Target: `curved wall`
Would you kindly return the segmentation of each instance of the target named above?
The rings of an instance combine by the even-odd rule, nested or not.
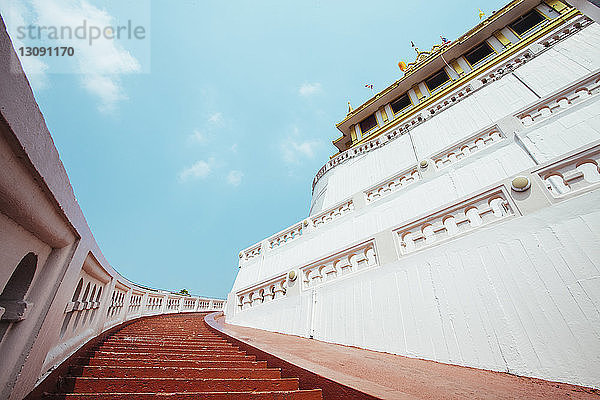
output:
[[[140,316],[165,313],[219,310],[224,307],[224,300],[180,295],[144,287],[129,281],[112,268],[98,247],[76,200],[68,178],[4,26],[0,19],[0,306],[0,383],[0,399],[22,399],[55,366],[59,364],[83,344],[103,331],[120,323]]]
[[[600,234],[600,27],[585,16],[577,15],[437,102],[423,114],[406,121],[407,128],[393,130],[331,159],[315,185],[310,217],[240,252],[239,271],[226,306],[226,322],[414,357],[600,388],[600,344],[596,333],[600,331],[600,255],[597,244]],[[531,185],[524,193],[512,189],[512,178],[523,175]],[[429,161],[422,169],[417,160]]]

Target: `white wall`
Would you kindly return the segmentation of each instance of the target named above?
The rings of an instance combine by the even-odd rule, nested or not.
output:
[[[596,387],[600,387],[600,253],[597,244],[600,239],[600,190],[455,240],[363,273],[316,287],[315,339],[438,361]],[[298,296],[280,299],[228,315],[228,323],[309,337],[311,314],[311,291],[305,291]]]
[[[263,247],[260,256],[239,261],[241,267],[228,299],[227,322],[386,352],[600,388],[600,167],[600,28],[594,24],[542,51],[536,47],[533,59],[477,91],[381,147],[331,167],[316,184],[308,222],[301,236],[276,248]],[[415,221],[424,230],[428,223],[439,223],[438,214],[459,204],[467,210],[472,199],[498,185],[507,189],[507,205],[519,211],[502,222],[446,238],[413,253],[404,254],[396,232]],[[501,138],[442,168],[431,166],[419,173],[417,182],[396,187],[385,196],[370,201],[365,190],[437,153],[462,145],[465,140],[494,129],[501,133]],[[366,241],[374,242],[378,261],[377,267],[327,279],[313,287],[304,283],[302,273],[314,264],[329,268],[330,258]],[[290,270],[299,271],[298,284],[287,279],[287,293],[281,298],[238,306],[238,297],[261,289],[272,279],[283,279]],[[324,224],[312,226],[312,220],[346,198],[351,200],[355,208]],[[572,187],[569,196],[557,198],[544,181],[547,173],[558,174]],[[533,185],[525,194],[510,190],[511,178],[523,174],[529,178]],[[413,153],[412,136],[417,154]]]
[[[461,101],[411,130],[416,152],[415,156],[410,139],[407,135],[403,135],[380,149],[347,161],[327,171],[315,185],[310,211],[311,215],[326,209],[357,192],[370,186],[414,164],[416,159],[423,159],[451,144],[473,135],[478,131],[499,121],[543,97],[600,68],[600,25],[593,23],[574,35],[559,42],[515,70],[514,74],[508,74],[476,91]],[[590,128],[598,132],[597,123]],[[580,140],[573,148],[578,147]]]

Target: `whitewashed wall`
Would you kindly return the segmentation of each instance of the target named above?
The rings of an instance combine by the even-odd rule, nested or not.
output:
[[[227,316],[230,323],[308,337],[313,312],[315,318],[313,335],[315,339],[432,360],[596,387],[600,387],[600,254],[597,243],[600,239],[600,190],[592,193],[444,244],[375,269],[316,287],[316,307],[312,310],[312,291],[306,291],[297,296],[275,300]]]
[[[310,216],[293,228],[283,231],[240,253],[240,269],[226,305],[227,322],[415,357],[554,380],[600,388],[600,187],[600,29],[596,23],[563,40],[554,41],[549,50],[531,46],[532,59],[496,80],[475,88],[465,99],[441,111],[409,131],[400,135],[329,168],[315,185]],[[504,188],[508,217],[453,236],[440,227],[440,214],[460,204],[465,217],[472,201],[493,188]],[[406,255],[396,232],[418,220],[426,247]],[[365,243],[373,243],[376,262],[359,251],[348,274],[342,253]],[[528,176],[533,186],[524,194],[510,190],[511,179],[518,175]],[[422,170],[417,163],[428,159],[428,167]],[[439,235],[443,239],[432,243],[430,235]],[[296,282],[286,274],[297,271]],[[466,143],[470,150],[461,152]]]
[[[449,109],[419,125],[410,131],[416,150],[416,157],[408,136],[404,135],[374,152],[370,152],[345,162],[326,172],[315,185],[310,211],[311,216],[328,208],[359,191],[378,182],[416,162],[416,158],[420,160],[455,142],[468,137],[480,130],[497,122],[543,97],[587,75],[600,69],[600,25],[593,23],[574,35],[555,44],[515,70],[513,74],[508,74],[475,92]],[[597,124],[591,128],[595,131],[586,135],[597,135]],[[577,148],[580,142],[572,147]]]

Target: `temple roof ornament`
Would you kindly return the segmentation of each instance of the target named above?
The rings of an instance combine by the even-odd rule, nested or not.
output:
[[[430,51],[420,51],[418,47],[417,48],[411,40],[411,45],[415,50],[417,54],[415,61],[408,63],[405,71],[405,76],[416,70],[418,66],[422,63],[426,62],[427,60],[436,56],[452,44],[450,42],[439,44],[434,44]]]

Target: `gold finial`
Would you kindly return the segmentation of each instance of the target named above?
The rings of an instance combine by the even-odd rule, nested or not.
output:
[[[352,112],[353,110],[352,106],[351,105],[349,100],[348,103],[348,114]]]
[[[415,45],[413,41],[411,41],[411,48],[412,46],[415,51],[416,51],[416,52],[418,56],[420,52],[418,47]]]

